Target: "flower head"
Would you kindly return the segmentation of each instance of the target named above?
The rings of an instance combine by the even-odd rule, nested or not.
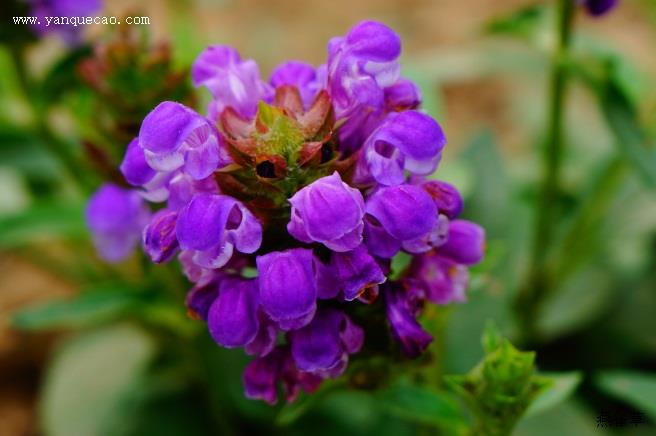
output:
[[[380,338],[381,319],[387,318],[390,334],[383,338],[398,341],[406,354],[415,357],[426,350],[432,338],[421,326],[419,316],[425,302],[444,303],[464,300],[468,265],[478,262],[482,256],[484,233],[475,224],[457,219],[464,205],[456,188],[444,182],[424,179],[437,168],[446,140],[439,123],[418,110],[420,95],[417,85],[399,76],[400,37],[383,24],[367,20],[329,43],[327,63],[316,68],[299,61],[284,62],[274,69],[268,82],[261,80],[256,62],[242,59],[234,49],[215,45],[202,52],[191,70],[194,84],[208,88],[212,97],[207,118],[176,102],[163,102],[145,117],[137,140],[131,141],[120,169],[136,192],[154,203],[163,203],[143,232],[144,249],[154,262],[165,262],[177,254],[184,273],[194,284],[186,299],[189,314],[205,321],[215,343],[228,348],[241,347],[254,358],[243,373],[246,396],[275,404],[280,384],[287,400],[292,402],[302,390],[313,392],[324,379],[341,376],[366,345],[369,332]],[[394,280],[390,279],[391,259],[401,251],[413,257],[408,268]],[[379,316],[361,315],[383,309]]]

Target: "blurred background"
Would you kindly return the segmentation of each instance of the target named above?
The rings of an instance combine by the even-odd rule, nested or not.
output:
[[[259,63],[264,77],[283,59],[301,59],[316,65],[325,62],[327,41],[363,19],[381,20],[402,35],[402,72],[421,86],[425,109],[441,123],[449,142],[437,176],[458,185],[466,199],[465,215],[487,228],[487,259],[474,270],[467,303],[426,314],[436,331],[430,364],[441,374],[465,374],[483,357],[479,336],[490,319],[520,348],[536,350],[539,371],[563,373],[563,401],[521,420],[515,435],[656,434],[656,191],[651,168],[630,143],[651,147],[656,130],[656,1],[623,0],[615,11],[599,19],[577,12],[573,50],[591,71],[609,67],[601,86],[584,72],[570,81],[567,101],[562,186],[558,207],[562,212],[550,250],[551,288],[528,335],[523,329],[517,297],[530,263],[536,203],[546,122],[550,54],[554,41],[554,12],[550,2],[530,0],[335,0],[330,2],[233,0],[115,1],[104,3],[102,15],[150,16],[150,26],[85,26],[82,44],[71,47],[55,34],[36,37],[27,26],[11,25],[11,13],[2,12],[0,64],[0,435],[233,434],[281,433],[354,434],[451,434],[421,411],[422,403],[400,411],[357,389],[324,395],[293,409],[272,408],[242,398],[240,372],[245,361],[241,351],[219,350],[199,325],[185,317],[183,299],[188,285],[171,270],[144,267],[138,255],[119,265],[105,265],[93,251],[83,219],[84,202],[102,180],[111,179],[137,121],[161,100],[174,98],[204,106],[208,96],[192,90],[188,70],[195,56],[210,43],[228,44]],[[608,413],[635,418],[624,425],[598,425]],[[84,300],[72,300],[92,287],[117,290]],[[147,310],[131,300],[148,286]],[[196,347],[211,350],[185,359],[186,365],[172,365]],[[610,89],[622,95],[618,104],[609,97]],[[625,115],[614,119],[618,105]]]

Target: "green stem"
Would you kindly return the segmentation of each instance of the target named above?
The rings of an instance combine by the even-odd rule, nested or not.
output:
[[[561,167],[564,149],[563,131],[567,76],[565,61],[568,56],[572,33],[575,8],[574,0],[558,0],[557,17],[557,44],[552,57],[549,81],[549,100],[547,137],[543,155],[543,174],[537,206],[532,252],[532,259],[526,284],[519,292],[516,303],[516,310],[522,334],[526,338],[534,338],[536,331],[536,320],[545,297],[549,291],[548,256],[549,246],[553,240],[555,226],[559,219],[559,210],[558,206],[561,189],[560,185]]]

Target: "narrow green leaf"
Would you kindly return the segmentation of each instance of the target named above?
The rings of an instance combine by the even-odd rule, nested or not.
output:
[[[656,375],[633,371],[609,371],[600,374],[597,379],[598,386],[609,394],[630,404],[640,411],[649,415],[652,419],[656,420]]]
[[[530,416],[539,414],[567,400],[574,392],[583,378],[579,372],[570,372],[568,373],[553,373],[541,374],[552,381],[551,386],[546,389],[539,394],[528,408],[525,416]]]
[[[458,404],[449,394],[406,383],[397,383],[378,393],[377,398],[380,405],[395,415],[416,422],[451,427],[463,427],[465,423],[461,409]]]
[[[117,318],[126,313],[137,303],[136,294],[120,291],[90,292],[82,293],[71,299],[51,301],[33,306],[16,313],[13,319],[14,326],[23,330],[39,330],[57,328],[76,328],[105,322]]]

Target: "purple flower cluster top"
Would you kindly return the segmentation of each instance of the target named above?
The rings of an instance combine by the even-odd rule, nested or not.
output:
[[[274,69],[269,81],[262,80],[256,62],[242,59],[232,47],[212,46],[201,53],[191,69],[194,84],[207,88],[213,97],[205,116],[176,102],[161,102],[143,121],[139,135],[129,144],[121,169],[132,189],[105,186],[91,199],[87,218],[101,254],[111,261],[127,254],[139,233],[147,255],[158,264],[177,256],[187,277],[195,284],[185,301],[192,316],[206,321],[210,335],[219,345],[229,348],[241,347],[254,358],[244,371],[245,395],[275,404],[279,382],[288,401],[294,401],[301,389],[311,393],[324,379],[341,376],[353,355],[366,346],[367,332],[389,326],[390,334],[405,354],[414,358],[424,351],[432,339],[416,319],[425,303],[445,304],[465,299],[469,266],[478,263],[483,256],[484,232],[478,225],[458,218],[464,206],[459,192],[448,183],[425,178],[437,169],[446,140],[439,123],[421,111],[418,86],[400,76],[399,56],[401,50],[399,37],[383,24],[367,21],[352,28],[346,36],[330,40],[327,63],[316,68],[299,61],[286,62]],[[412,255],[412,261],[398,280],[390,281],[391,259],[401,251]],[[139,197],[156,205],[147,225],[143,225],[144,209]],[[381,316],[362,316],[373,311],[386,312],[387,323],[380,324]]]

